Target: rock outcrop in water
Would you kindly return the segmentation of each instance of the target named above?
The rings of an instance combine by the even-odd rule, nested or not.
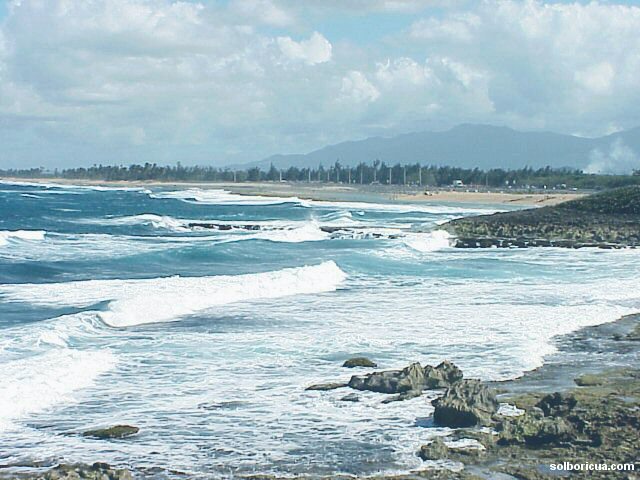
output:
[[[342,366],[345,368],[354,368],[359,367],[372,368],[376,368],[377,364],[371,360],[365,357],[355,357],[349,359],[344,362]]]
[[[456,219],[441,227],[457,237],[454,246],[464,248],[516,247],[520,248],[537,246],[577,248],[588,247],[613,248],[634,247],[640,246],[640,185],[611,190],[553,206]]]
[[[491,425],[492,417],[497,411],[499,406],[494,391],[478,380],[460,380],[449,387],[443,396],[433,401],[434,411],[434,421],[437,425],[455,428],[479,425]]]
[[[393,370],[377,372],[365,375],[356,375],[351,377],[348,386],[357,390],[364,390],[388,394],[398,394],[402,395],[398,400],[403,400],[417,396],[424,390],[428,389],[443,388],[461,380],[463,375],[460,369],[450,362],[446,361],[434,367],[428,365],[424,367],[416,362],[401,370]]]
[[[126,425],[117,425],[107,428],[85,431],[82,436],[95,438],[100,439],[119,439],[129,437],[134,435],[139,432],[139,428],[134,426]]]

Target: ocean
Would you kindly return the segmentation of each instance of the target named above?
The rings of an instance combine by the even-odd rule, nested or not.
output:
[[[17,465],[33,462],[107,462],[165,478],[177,475],[230,477],[240,474],[365,474],[408,471],[422,464],[414,452],[431,437],[445,432],[432,426],[430,401],[437,392],[407,401],[382,404],[383,394],[359,392],[360,402],[341,401],[349,389],[321,392],[304,390],[313,383],[343,381],[368,369],[342,369],[342,361],[353,356],[369,356],[383,369],[401,368],[414,361],[434,365],[448,358],[469,376],[493,381],[514,378],[543,364],[545,356],[555,353],[554,337],[639,311],[640,250],[560,249],[454,249],[439,225],[453,218],[496,212],[505,206],[367,201],[331,202],[285,197],[240,196],[221,189],[173,188],[128,188],[4,182],[0,188],[0,464]],[[82,431],[118,424],[139,426],[139,435],[119,441],[83,438]]]

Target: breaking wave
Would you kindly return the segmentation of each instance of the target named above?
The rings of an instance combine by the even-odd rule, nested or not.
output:
[[[13,231],[0,231],[0,247],[8,244],[12,241],[18,240],[35,241],[41,241],[45,239],[46,232],[39,230],[17,230]]]
[[[138,280],[94,280],[47,284],[0,285],[0,295],[5,301],[24,302],[45,306],[65,306],[88,307],[103,301],[109,301],[107,310],[97,313],[104,322],[111,327],[124,327],[149,323],[173,321],[218,305],[252,300],[282,297],[291,295],[319,293],[335,291],[346,278],[346,274],[331,260],[318,265],[284,269],[270,272],[230,276],[183,277],[177,276]]]

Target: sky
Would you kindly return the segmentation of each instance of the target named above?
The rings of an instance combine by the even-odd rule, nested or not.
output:
[[[256,161],[276,153],[304,153],[341,141],[427,130],[445,130],[463,122],[502,125],[521,130],[546,130],[583,136],[598,136],[640,125],[640,1],[444,0],[223,0],[190,1],[150,0],[0,0],[0,168],[55,167],[146,162],[221,165]]]

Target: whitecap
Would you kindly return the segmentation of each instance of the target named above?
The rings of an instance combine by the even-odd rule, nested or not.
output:
[[[0,294],[5,301],[24,302],[45,306],[66,306],[87,307],[103,301],[109,301],[108,309],[99,313],[101,319],[107,324],[114,327],[123,327],[149,323],[175,321],[187,315],[199,312],[215,306],[244,301],[282,297],[291,295],[330,292],[335,291],[346,278],[346,274],[331,260],[320,264],[255,274],[194,277],[165,277],[137,280],[94,280],[46,284],[30,284],[0,285]]]
[[[0,231],[0,246],[8,245],[11,240],[33,241],[41,241],[45,239],[46,232],[41,230],[16,230],[12,231],[7,230],[3,231]]]
[[[432,252],[444,249],[451,246],[452,236],[447,232],[443,230],[437,230],[427,233],[417,233],[407,234],[403,239],[404,244],[416,251],[425,253],[428,252]]]

